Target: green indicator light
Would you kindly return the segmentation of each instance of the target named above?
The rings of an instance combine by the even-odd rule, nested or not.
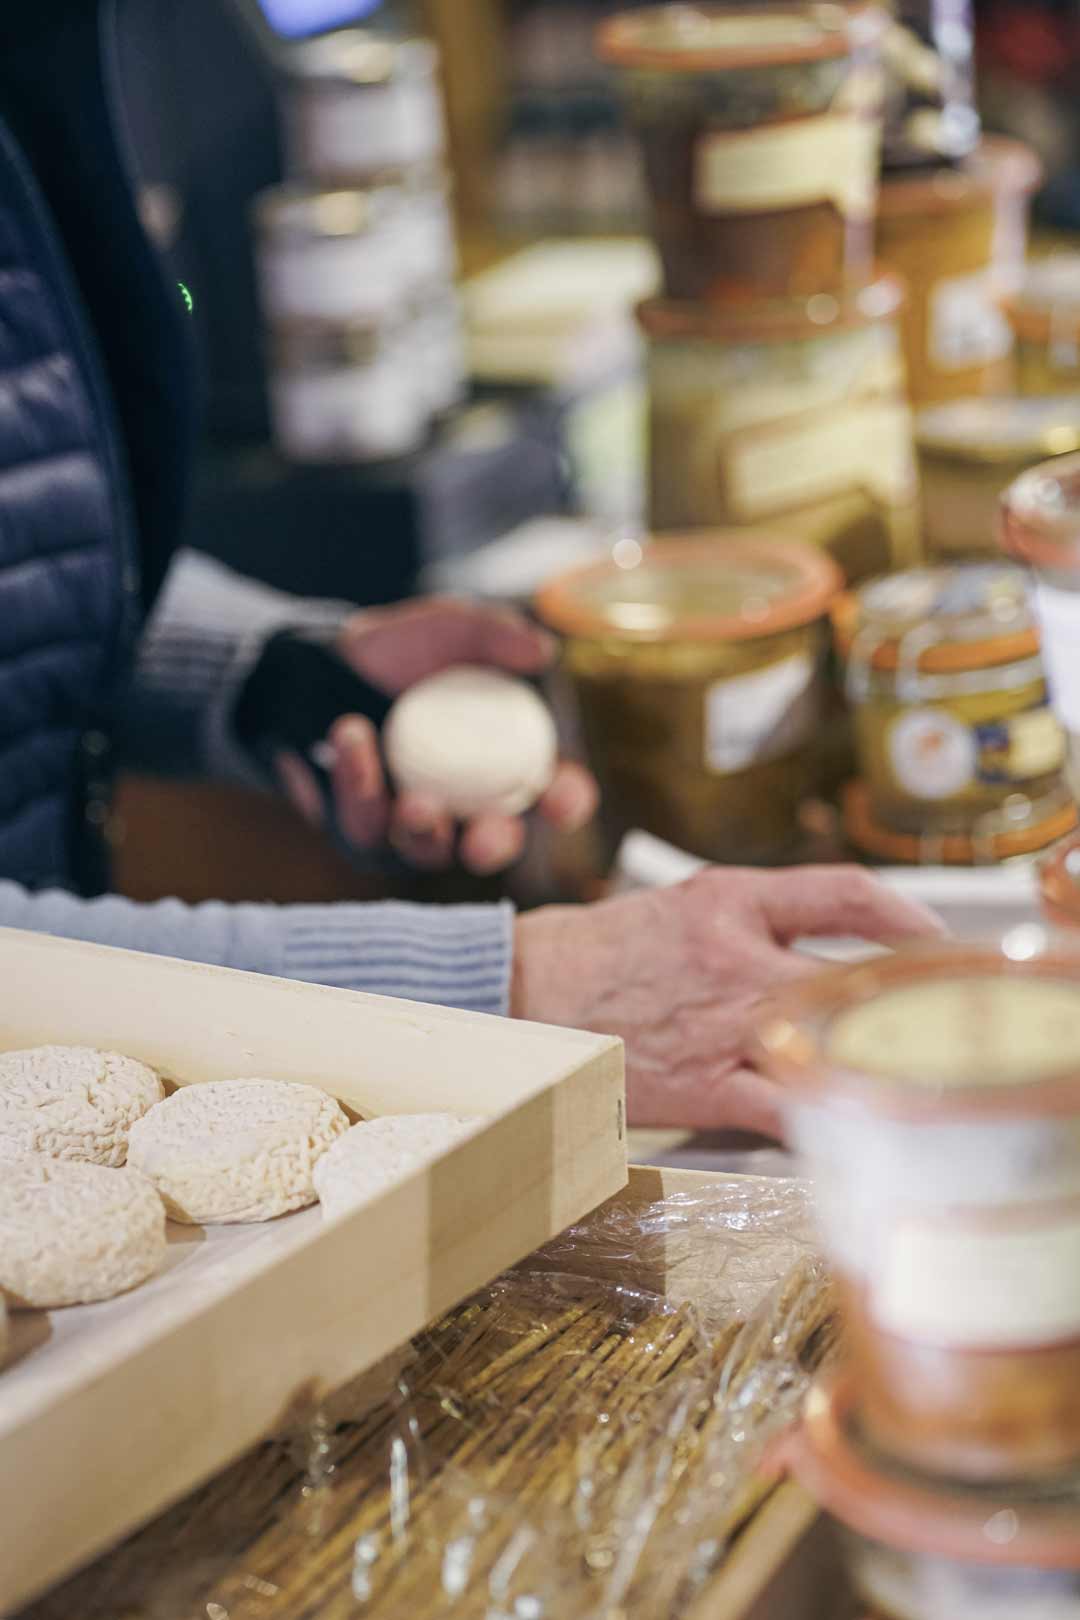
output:
[[[178,282],[178,286],[185,304],[186,308],[189,313],[193,311],[193,298],[191,293],[184,283]]]

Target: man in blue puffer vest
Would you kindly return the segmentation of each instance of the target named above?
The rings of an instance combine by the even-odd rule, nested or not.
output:
[[[260,587],[190,552],[173,555],[182,507],[191,417],[189,363],[181,310],[140,227],[112,103],[112,0],[4,0],[0,28],[0,814],[0,924],[446,1004],[613,1031],[628,1038],[631,1117],[643,1123],[774,1126],[769,1089],[746,1065],[746,1020],[767,984],[801,970],[787,945],[799,932],[858,933],[884,938],[932,931],[934,922],[857,871],[709,874],[673,891],[515,918],[508,906],[417,907],[402,904],[314,906],[135,904],[108,895],[103,829],[114,755],[172,771],[252,778],[279,762],[296,799],[311,798],[311,779],[295,757],[274,754],[273,716],[305,702],[333,742],[333,796],[340,828],[359,845],[391,839],[411,859],[434,865],[448,858],[456,831],[437,804],[387,799],[374,734],[390,693],[442,664],[482,660],[527,673],[548,659],[547,642],[519,619],[461,605],[419,604],[357,616],[340,604],[301,602]],[[460,853],[474,867],[491,870],[517,857],[524,830],[508,818],[485,818],[460,832]],[[592,811],[593,786],[582,770],[564,766],[542,808],[556,823],[572,826]]]

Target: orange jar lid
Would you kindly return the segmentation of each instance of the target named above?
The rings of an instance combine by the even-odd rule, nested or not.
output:
[[[674,72],[710,72],[793,64],[846,56],[862,41],[880,36],[884,26],[884,16],[873,4],[816,3],[776,5],[746,4],[669,4],[618,13],[602,23],[595,34],[595,48],[600,59],[616,66]]]
[[[902,308],[906,295],[902,280],[891,272],[881,271],[864,287],[843,297],[823,292],[803,301],[791,300],[745,308],[660,297],[648,299],[636,308],[637,320],[646,337],[653,339],[683,339],[737,345],[770,342],[809,341],[820,337],[893,319]]]
[[[997,945],[946,941],[901,946],[891,953],[825,971],[777,990],[756,1020],[756,1065],[795,1100],[861,1109],[870,1115],[928,1126],[966,1121],[1030,1120],[1045,1116],[1076,1119],[1080,1110],[1080,953],[1038,929],[1015,929]]]
[[[1075,803],[1056,801],[1016,827],[1004,828],[979,841],[971,835],[951,834],[922,838],[918,834],[898,832],[881,824],[874,815],[868,784],[855,780],[844,789],[843,820],[846,837],[862,854],[893,864],[924,865],[931,850],[934,864],[953,866],[977,866],[987,862],[1000,863],[1040,853],[1076,829],[1078,818]]]
[[[857,1392],[850,1373],[819,1381],[808,1396],[801,1425],[785,1436],[774,1455],[837,1521],[869,1540],[909,1552],[950,1559],[963,1564],[1061,1571],[1080,1570],[1080,1513],[1075,1496],[1069,1500],[1011,1489],[999,1498],[985,1490],[927,1482],[876,1461],[861,1447],[856,1429]]]
[[[1052,920],[1074,927],[1080,926],[1080,837],[1073,837],[1061,844],[1047,857],[1040,870],[1040,888],[1045,910]]]
[[[1004,492],[1001,505],[1001,534],[1003,547],[1011,555],[1032,566],[1048,570],[1072,571],[1080,568],[1080,452],[1041,463],[1022,474]]]
[[[886,221],[911,216],[941,215],[995,201],[1001,195],[1028,195],[1037,190],[1043,179],[1042,164],[1033,150],[1021,142],[1004,137],[986,136],[972,154],[955,166],[884,177],[879,188],[878,216]]]
[[[1039,650],[1038,628],[1030,607],[1026,576],[1011,564],[974,563],[911,570],[868,582],[856,591],[844,593],[833,603],[832,616],[837,648],[846,660],[862,659],[872,670],[895,671],[903,668],[926,673],[960,673],[988,668],[1035,656]]]
[[[549,628],[568,636],[623,639],[638,642],[705,642],[748,641],[808,625],[825,616],[844,579],[838,566],[819,548],[796,542],[720,532],[707,536],[662,536],[642,546],[631,540],[619,541],[609,559],[562,573],[540,590],[535,603],[538,615]]]

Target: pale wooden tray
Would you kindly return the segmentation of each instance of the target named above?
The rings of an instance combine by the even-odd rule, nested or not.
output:
[[[177,1084],[252,1075],[319,1085],[361,1115],[446,1110],[487,1116],[488,1126],[430,1166],[330,1224],[315,1209],[261,1226],[208,1229],[170,1227],[169,1265],[146,1286],[108,1304],[16,1316],[16,1359],[0,1376],[0,1614],[12,1611],[185,1493],[276,1426],[286,1410],[372,1365],[431,1320],[626,1184],[622,1048],[615,1040],[0,930],[0,1050],[52,1041],[118,1049],[149,1063]]]

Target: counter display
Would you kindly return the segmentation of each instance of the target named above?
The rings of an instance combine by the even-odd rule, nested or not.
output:
[[[654,6],[613,16],[599,28],[597,52],[614,70],[626,113],[640,141],[667,293],[676,298],[739,301],[810,296],[863,283],[870,271],[881,125],[881,78],[878,52],[885,18],[872,6],[793,2],[767,10],[751,5]]]
[[[903,835],[963,835],[975,841],[1020,820],[1017,799],[1029,807],[1064,795],[1065,736],[1051,708],[1023,571],[1007,565],[973,565],[917,570],[874,581],[836,603],[833,614],[837,644],[845,664],[847,694],[853,709],[859,772],[869,791],[871,813],[880,826]]]
[[[800,306],[747,313],[661,299],[645,302],[637,312],[648,346],[650,523],[655,530],[721,526],[786,535],[825,548],[853,582],[914,561],[918,553],[917,498],[911,427],[897,325],[903,292],[893,277],[882,277],[846,300],[821,295]]]
[[[997,948],[955,945],[898,952],[782,991],[760,1029],[764,1067],[785,1088],[790,1131],[815,1181],[821,1234],[841,1289],[860,1423],[880,1451],[924,1473],[972,1481],[1054,1479],[1076,1468],[1080,1453],[1080,956],[1053,948],[1033,929],[1019,929]]]
[[[883,180],[879,201],[876,251],[881,261],[901,275],[909,291],[903,317],[903,335],[912,400],[919,406],[967,396],[1005,392],[1011,382],[1011,332],[996,300],[1023,275],[1030,198],[1042,175],[1035,155],[1017,142],[987,137],[970,157],[953,167],[894,175]]]
[[[1026,469],[1048,457],[1080,450],[1080,397],[1080,393],[1053,399],[964,399],[923,411],[916,416],[915,431],[923,505],[923,531],[928,552],[941,560],[1000,556],[999,507],[1002,491]]]
[[[1016,355],[1016,382],[1020,393],[1035,395],[1059,394],[1080,389],[1080,254],[1064,253],[1030,263],[1017,290],[1004,298],[1002,306],[1014,335]]]
[[[716,535],[708,538],[661,538],[643,549],[634,541],[621,541],[610,560],[562,575],[540,592],[536,606],[542,620],[565,638],[564,666],[577,694],[590,761],[600,781],[612,848],[630,828],[640,827],[709,860],[780,861],[799,845],[801,807],[815,789],[818,767],[815,738],[825,710],[826,614],[842,582],[839,570],[826,556],[794,543]]]

